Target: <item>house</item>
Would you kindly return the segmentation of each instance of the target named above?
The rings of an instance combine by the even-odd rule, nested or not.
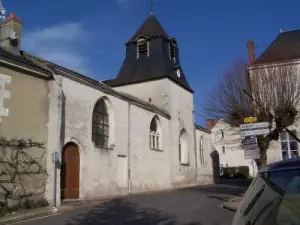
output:
[[[257,168],[256,164],[253,160],[245,159],[244,152],[242,145],[242,139],[240,133],[240,129],[237,127],[233,127],[224,120],[220,119],[216,121],[211,129],[211,142],[214,148],[219,154],[219,159],[220,169],[222,173],[222,168],[230,167],[234,167],[247,166],[249,169],[249,174],[251,177],[255,176],[257,172]]]
[[[41,110],[45,116],[43,122],[38,122],[41,126],[47,121],[45,140],[47,144],[47,157],[46,168],[51,176],[46,184],[45,198],[58,206],[64,199],[91,199],[181,187],[192,185],[210,184],[214,182],[211,156],[210,131],[195,124],[194,118],[193,91],[189,84],[180,62],[180,56],[177,40],[169,36],[157,19],[155,15],[151,13],[134,35],[126,43],[126,56],[118,74],[115,79],[101,81],[93,79],[84,75],[17,49],[14,54],[30,63],[51,71],[51,79],[47,80],[44,86],[48,91],[44,96],[46,110]],[[41,107],[41,102],[34,102],[34,108]],[[58,162],[53,163],[53,156],[58,156]]]
[[[248,41],[247,45],[249,61],[250,63],[248,67],[249,76],[250,80],[256,70],[264,70],[270,67],[277,68],[282,65],[293,65],[299,68],[300,58],[300,30],[293,30],[291,31],[281,32],[257,59],[255,57],[255,47],[253,41]],[[218,120],[214,126],[211,134],[212,144],[220,154],[220,166],[227,167],[242,165],[249,165],[250,174],[255,175],[258,170],[252,160],[245,160],[243,150],[241,144],[240,132],[237,128],[233,128],[223,120]],[[277,162],[283,159],[287,159],[299,156],[300,153],[299,148],[299,144],[291,135],[284,131],[280,135],[279,140],[272,140],[267,152],[267,163]],[[299,137],[300,132],[299,127],[299,122],[297,119],[294,124],[287,128]]]
[[[48,85],[49,81],[53,80],[52,72],[48,69],[38,65],[27,59],[21,55],[20,45],[20,41],[19,37],[22,32],[22,20],[11,13],[8,18],[0,22],[1,29],[0,56],[0,129],[1,138],[0,169],[1,176],[0,180],[1,186],[0,190],[1,194],[8,193],[12,191],[8,196],[15,195],[11,193],[17,192],[17,186],[12,186],[8,187],[10,181],[19,183],[19,185],[25,184],[34,188],[38,192],[43,189],[43,183],[46,178],[43,173],[31,180],[26,174],[29,167],[32,168],[32,158],[28,158],[26,154],[30,152],[34,158],[39,158],[38,162],[45,167],[46,163],[46,157],[41,157],[44,153],[45,149],[24,149],[16,144],[13,152],[8,151],[13,149],[9,147],[13,142],[10,140],[22,140],[26,142],[31,139],[35,142],[42,144],[46,144],[48,140],[48,128],[49,118],[48,114],[49,104],[49,90]],[[17,38],[7,35],[13,28],[17,35]],[[1,199],[5,202],[5,197],[1,195]],[[23,165],[21,170],[21,166],[16,169],[16,165]],[[19,200],[18,197],[13,196],[14,200]],[[18,177],[27,179],[23,181]],[[25,150],[23,153],[19,149]],[[5,143],[9,140],[9,144]],[[35,175],[31,174],[32,178]]]
[[[268,68],[272,67],[277,69],[283,66],[291,66],[292,70],[296,69],[298,74],[300,62],[300,51],[299,47],[300,43],[300,30],[293,30],[279,33],[273,41],[259,57],[255,59],[254,45],[254,41],[248,41],[247,45],[250,64],[248,68],[250,78],[254,75],[256,70],[265,70]],[[284,131],[281,134],[278,141],[272,141],[269,149],[267,154],[268,158],[268,162],[274,162],[278,161],[282,159],[287,159],[299,156],[299,144],[291,135]],[[296,119],[295,123],[291,126],[287,128],[299,137],[300,132],[299,127],[299,121],[300,120]]]

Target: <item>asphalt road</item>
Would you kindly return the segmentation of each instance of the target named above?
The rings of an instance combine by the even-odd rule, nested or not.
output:
[[[88,225],[97,224],[102,225],[106,224],[113,225],[198,225],[230,225],[234,214],[220,207],[220,205],[234,195],[241,194],[245,191],[245,187],[232,186],[226,185],[220,185],[216,186],[191,188],[148,195],[132,196],[124,197],[123,199],[113,200],[97,205],[72,210],[59,215],[53,216],[47,218],[30,221],[21,224],[25,225]]]

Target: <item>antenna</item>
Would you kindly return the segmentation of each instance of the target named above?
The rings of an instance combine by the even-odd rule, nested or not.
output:
[[[3,20],[6,18],[6,10],[3,6],[3,2],[4,1],[0,0],[0,19]]]

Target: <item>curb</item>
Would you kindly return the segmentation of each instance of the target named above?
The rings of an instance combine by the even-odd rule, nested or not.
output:
[[[178,191],[191,188],[204,187],[209,187],[216,186],[216,184],[189,184],[191,185],[182,186],[171,188],[162,189],[149,191],[143,191],[139,192],[127,193],[122,195],[108,196],[102,197],[95,199],[82,199],[81,201],[75,202],[77,201],[72,202],[68,202],[61,204],[58,208],[58,213],[62,213],[76,209],[83,208],[100,204],[102,204],[109,201],[119,199],[124,199],[129,197],[140,196],[150,196],[154,194],[161,194],[176,191]]]
[[[58,208],[58,212],[61,213],[69,211],[71,211],[74,209],[83,208],[87,207],[104,203],[108,201],[119,199],[123,199],[128,197],[141,196],[147,196],[155,194],[161,194],[176,191],[178,191],[191,188],[204,187],[208,187],[217,186],[214,184],[205,184],[201,185],[197,184],[191,184],[189,185],[176,187],[156,190],[146,191],[137,192],[122,194],[124,195],[107,196],[100,198],[102,197],[95,199],[83,199],[77,203],[76,201],[63,203]]]
[[[24,221],[38,218],[42,217],[56,214],[58,212],[57,208],[53,207],[43,207],[45,208],[36,209],[31,211],[18,213],[13,215],[6,216],[2,218],[0,218],[0,224],[3,225],[16,223]]]

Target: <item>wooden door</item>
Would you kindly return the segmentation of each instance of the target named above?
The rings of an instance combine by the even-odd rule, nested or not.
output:
[[[61,179],[61,199],[78,199],[79,197],[79,189],[80,181],[79,183],[80,173],[80,157],[78,147],[74,144],[67,144],[64,148],[62,154],[62,158]]]

